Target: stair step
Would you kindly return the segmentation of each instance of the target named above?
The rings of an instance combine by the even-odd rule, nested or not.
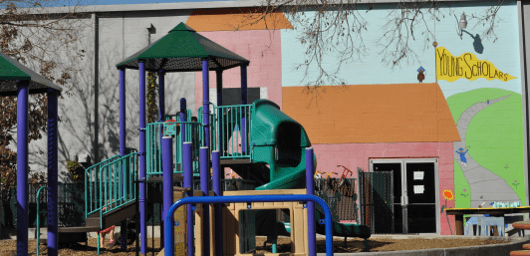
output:
[[[519,251],[514,251],[510,252],[510,256],[530,256],[530,250],[523,250]]]

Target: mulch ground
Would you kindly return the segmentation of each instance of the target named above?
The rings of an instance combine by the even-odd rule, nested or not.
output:
[[[395,239],[369,238],[369,243],[370,251],[374,252],[389,251],[418,250],[422,249],[443,248],[450,248],[472,246],[481,246],[485,245],[507,243],[507,241],[488,239]],[[97,255],[96,250],[96,239],[89,239],[87,247],[82,243],[59,247],[59,256],[88,256]],[[352,253],[361,252],[364,248],[363,239],[348,239],[345,245],[343,239],[334,239],[334,253]],[[106,250],[102,250],[100,255],[132,256],[136,254],[136,243],[129,245],[127,251],[123,251],[119,246],[115,246]],[[0,255],[5,256],[12,256],[16,255],[16,240],[0,240]],[[256,237],[256,253],[263,253],[271,252],[271,244],[267,244],[264,248],[263,243],[267,240],[263,237]],[[278,240],[278,252],[290,252],[291,248],[291,242],[290,238],[279,237]],[[153,255],[156,256],[160,250],[160,239],[156,238],[154,241],[155,249],[149,249],[147,256]],[[317,253],[325,253],[325,239],[317,239]],[[35,248],[36,240],[29,240],[29,255],[35,255],[36,247]],[[46,246],[41,244],[40,251],[40,255],[47,255]],[[148,239],[148,248],[153,248],[152,239]]]

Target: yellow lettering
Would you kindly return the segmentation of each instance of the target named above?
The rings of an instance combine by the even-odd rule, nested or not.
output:
[[[481,78],[489,80],[497,79],[503,81],[508,81],[517,78],[500,71],[490,62],[486,60],[479,60],[473,53],[465,53],[457,57],[452,55],[445,47],[436,47],[437,77],[438,80],[445,80],[451,82],[455,81],[461,78],[464,78],[472,81]]]

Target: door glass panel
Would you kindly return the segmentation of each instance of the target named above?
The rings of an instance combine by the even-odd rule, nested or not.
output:
[[[393,204],[394,220],[392,220],[392,216],[391,209],[389,209],[383,199],[381,202],[377,201],[378,197],[374,195],[375,212],[374,217],[375,233],[402,233],[402,209],[401,204],[402,186],[401,181],[402,183],[401,164],[399,163],[379,163],[374,165],[374,172],[391,172],[393,179]],[[378,187],[373,189],[381,194],[387,194],[383,190],[386,188]],[[394,227],[392,230],[392,222],[394,222]],[[375,181],[373,186],[376,186]]]
[[[434,163],[406,163],[406,175],[408,203],[408,233],[436,233],[436,208],[435,172]]]

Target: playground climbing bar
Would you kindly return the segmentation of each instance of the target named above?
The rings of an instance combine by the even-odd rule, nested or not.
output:
[[[224,203],[241,203],[245,202],[249,203],[258,202],[290,202],[311,201],[319,204],[323,208],[325,215],[324,224],[325,222],[326,247],[326,256],[333,256],[333,225],[330,207],[325,202],[325,201],[318,197],[313,195],[259,195],[257,196],[215,196],[193,197],[189,197],[183,198],[173,204],[169,210],[165,218],[165,225],[169,226],[173,225],[173,213],[181,206],[185,204],[189,206],[193,204]],[[165,240],[165,256],[173,256],[175,248],[174,247],[174,233],[172,229],[166,229]],[[193,256],[193,243],[188,243],[188,248],[189,256]],[[315,233],[307,235],[315,236]]]

